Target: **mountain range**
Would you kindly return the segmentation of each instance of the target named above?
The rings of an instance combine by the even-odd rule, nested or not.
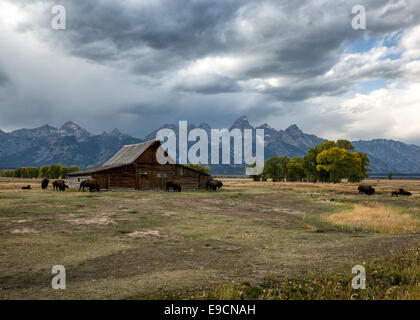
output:
[[[120,149],[124,145],[138,143],[156,138],[157,131],[163,128],[169,128],[178,133],[178,124],[167,124],[152,132],[143,139],[136,138],[121,132],[117,129],[97,135],[91,133],[72,122],[68,121],[60,129],[47,125],[32,129],[21,129],[6,133],[0,129],[0,169],[17,168],[23,166],[40,166],[48,164],[60,163],[67,166],[74,165],[85,168],[101,165]],[[386,173],[415,174],[420,173],[420,147],[393,140],[377,139],[368,141],[351,141],[356,150],[367,153],[371,162],[371,169],[373,173]],[[246,116],[242,116],[233,123],[230,129],[264,129],[265,137],[265,158],[283,155],[290,157],[304,156],[310,148],[326,140],[314,135],[304,133],[297,125],[293,125],[284,130],[277,130],[266,124],[256,127],[252,126]],[[243,166],[235,165],[218,165],[212,167],[212,174],[243,174]],[[188,129],[200,128],[210,133],[211,127],[204,122],[197,126],[189,124]]]

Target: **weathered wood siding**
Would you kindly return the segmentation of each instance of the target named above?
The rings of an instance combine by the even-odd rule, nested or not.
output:
[[[135,189],[135,166],[131,165],[110,169],[102,172],[94,173],[93,178],[97,180],[100,185],[100,189]]]
[[[157,143],[156,143],[143,152],[143,153],[136,161],[137,164],[158,164],[157,157],[156,155],[158,148],[161,146]],[[167,154],[165,151],[165,155],[167,156]]]
[[[182,188],[188,190],[205,189],[208,179],[208,177],[188,168],[174,164],[161,165],[157,164],[136,164],[136,189],[142,190],[153,189],[165,189],[168,181],[176,182],[181,184]]]

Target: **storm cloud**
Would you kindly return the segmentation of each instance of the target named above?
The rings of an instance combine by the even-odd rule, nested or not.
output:
[[[408,135],[397,134],[410,119],[395,120],[393,107],[379,105],[370,99],[377,90],[383,90],[380,101],[386,104],[385,96],[395,97],[396,87],[409,97],[420,77],[419,65],[420,37],[419,26],[420,4],[415,0],[306,0],[300,1],[210,0],[70,1],[5,0],[0,6],[0,110],[2,114],[0,127],[9,130],[24,126],[30,127],[49,123],[56,126],[70,119],[95,132],[117,128],[140,138],[165,123],[186,120],[198,123],[205,121],[216,127],[228,126],[238,116],[246,114],[256,122],[267,122],[278,129],[297,122],[305,131],[323,136],[360,138],[391,137],[420,143],[420,129],[412,129]],[[377,110],[384,109],[383,123],[370,130],[361,127],[364,122],[354,116],[355,110]],[[66,8],[66,30],[51,29],[51,8],[58,3]],[[367,15],[367,30],[353,30],[353,5],[365,5]],[[372,87],[372,83],[383,83],[382,88]],[[412,105],[407,101],[408,105],[402,107],[411,112]],[[377,116],[375,112],[366,116]]]

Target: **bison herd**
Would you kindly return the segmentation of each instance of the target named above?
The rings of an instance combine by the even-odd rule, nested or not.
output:
[[[372,195],[375,193],[375,188],[374,188],[371,186],[366,186],[362,185],[358,187],[359,194]],[[392,197],[397,196],[395,197],[402,196],[411,196],[412,194],[412,193],[401,188],[397,191],[392,191],[391,194]]]
[[[90,192],[99,191],[100,191],[100,187],[96,180],[94,179],[88,179],[86,180],[81,182],[80,184],[79,191],[85,191],[85,189],[89,189]],[[64,192],[67,189],[69,189],[69,187],[65,182],[65,180],[61,179],[56,179],[52,184],[54,192],[55,191],[60,191]],[[46,178],[44,178],[41,183],[41,186],[42,190],[47,190],[50,180]],[[28,187],[24,187],[21,189],[31,189],[29,185]]]
[[[100,191],[100,186],[96,179],[88,179],[81,182],[78,191],[82,191],[84,192],[87,188],[91,192]],[[206,185],[206,189],[212,191],[216,191],[220,189],[223,185],[223,184],[220,180],[210,179]],[[61,191],[63,192],[70,187],[68,187],[63,179],[58,179],[52,183],[54,191]],[[182,192],[182,186],[178,182],[168,181],[166,184],[166,191],[169,192],[171,188],[175,192]],[[45,178],[41,181],[41,186],[43,190],[48,189],[49,179]],[[27,187],[21,187],[25,190],[29,190],[32,188],[28,185]]]
[[[100,191],[100,186],[96,179],[87,179],[80,183],[79,191],[83,191],[83,192],[87,189],[91,192]],[[223,187],[223,183],[219,180],[213,179],[211,178],[206,185],[206,189],[210,191],[216,191]],[[70,187],[68,187],[63,179],[57,179],[52,183],[54,191],[61,191],[63,192]],[[372,186],[360,185],[358,188],[358,192],[369,196],[374,194],[376,190]],[[181,192],[182,186],[178,182],[168,181],[166,184],[166,190],[168,193],[171,188],[175,192]],[[392,191],[391,194],[392,197],[407,196],[411,196],[412,193],[401,188],[397,191]],[[45,178],[41,181],[41,186],[43,190],[47,190],[49,183],[49,179]],[[22,187],[22,190],[31,190],[31,185]]]
[[[411,196],[412,194],[412,193],[403,189],[399,189],[398,191],[393,191],[391,194],[391,196],[397,196],[395,197],[402,196]]]
[[[212,191],[216,191],[220,189],[223,185],[223,184],[221,181],[213,179],[211,179],[207,182],[206,186],[206,190]],[[174,192],[181,192],[182,188],[182,187],[178,182],[168,181],[166,184],[166,191],[169,192],[171,188]]]

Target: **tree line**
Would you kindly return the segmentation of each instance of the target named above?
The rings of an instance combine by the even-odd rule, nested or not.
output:
[[[69,173],[75,172],[80,170],[80,168],[76,166],[67,167],[60,164],[55,164],[51,165],[46,165],[39,168],[35,167],[22,167],[18,169],[14,170],[4,170],[0,172],[0,176],[3,177],[28,178],[42,178],[55,179],[64,178],[62,179],[68,178]]]
[[[265,161],[264,168],[262,174],[251,177],[256,181],[271,179],[273,182],[286,181],[298,182],[302,181],[338,183],[347,178],[349,182],[360,182],[368,177],[368,173],[369,159],[366,153],[354,152],[354,146],[347,140],[339,140],[337,141],[326,141],[316,146],[309,150],[305,157],[299,157],[289,158],[285,156],[271,158]],[[256,167],[255,163],[249,166]]]

